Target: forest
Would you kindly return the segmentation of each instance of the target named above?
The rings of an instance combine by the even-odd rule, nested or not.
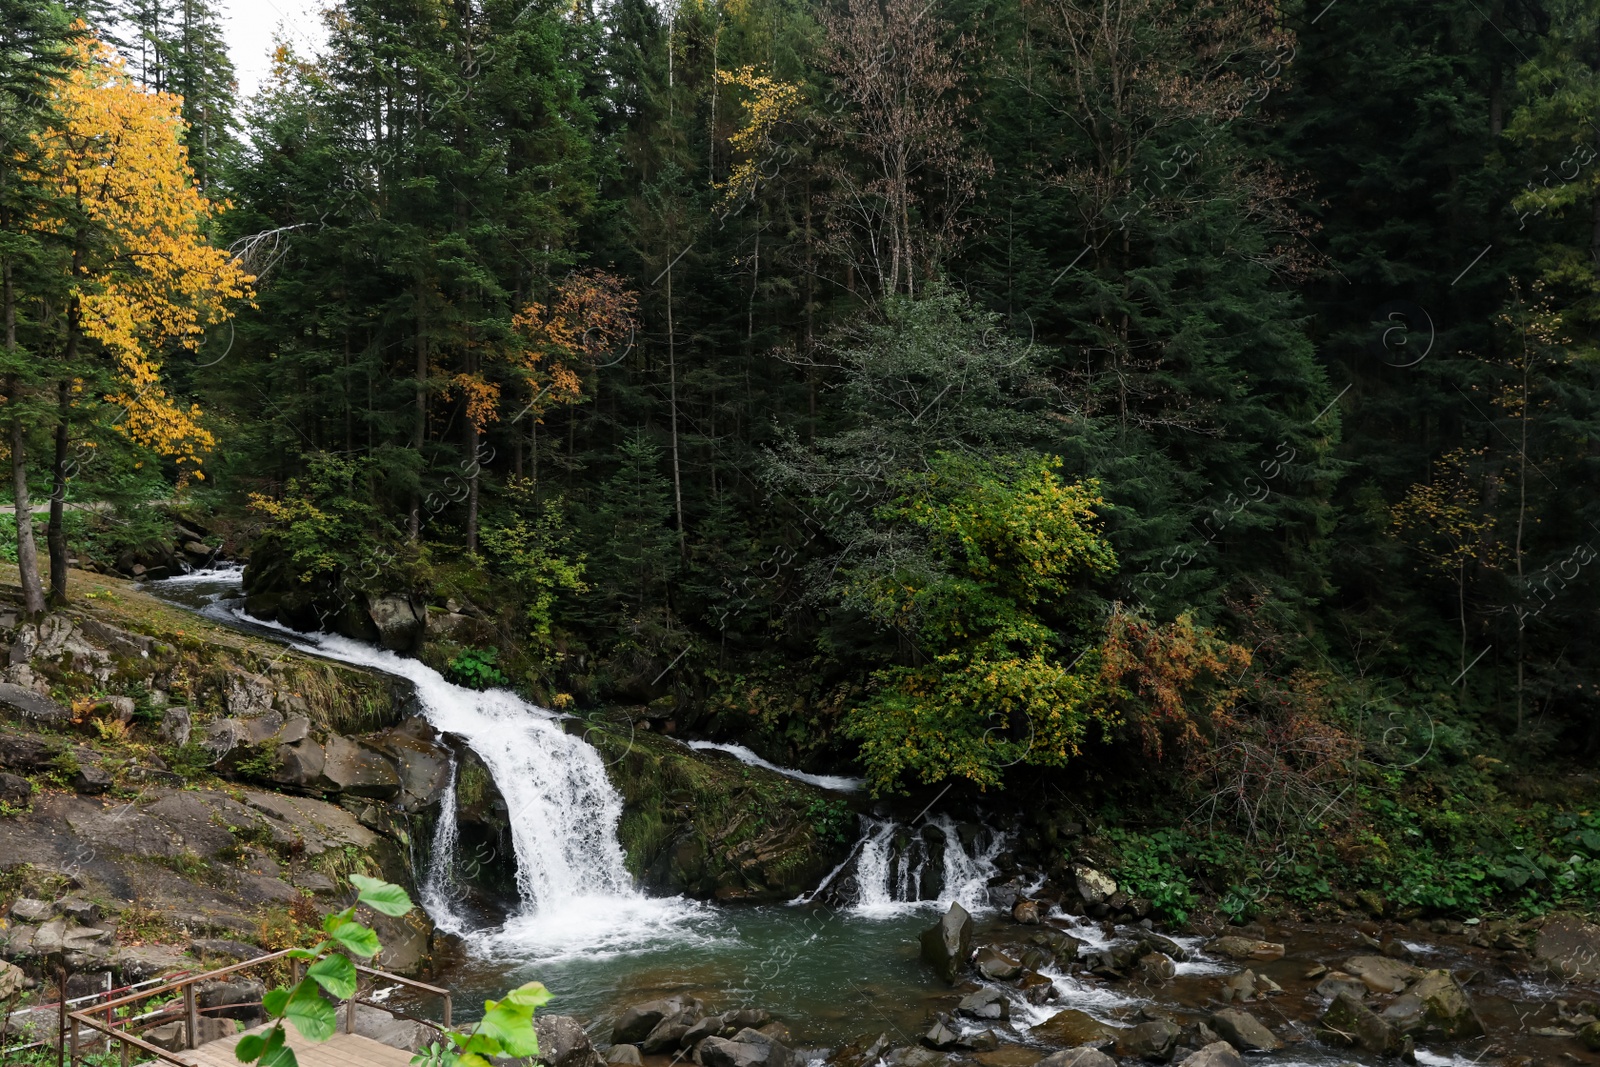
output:
[[[174,521],[214,535],[245,571],[251,613],[296,628],[372,638],[376,602],[468,620],[426,652],[451,677],[576,712],[637,707],[647,728],[743,744],[788,766],[865,775],[875,796],[919,807],[935,795],[1075,813],[1126,846],[1125,875],[1172,913],[1213,882],[1237,915],[1273,896],[1438,912],[1600,900],[1600,643],[1593,628],[1600,579],[1600,9],[1585,0],[380,0],[333,0],[317,55],[276,42],[269,79],[242,99],[210,0],[0,1],[0,243],[5,327],[0,416],[12,476],[5,534],[30,613],[64,600],[68,568],[159,578]]]

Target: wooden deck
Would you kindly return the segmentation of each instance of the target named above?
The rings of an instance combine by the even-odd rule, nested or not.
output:
[[[326,1042],[312,1043],[299,1036],[291,1025],[287,1030],[287,1044],[294,1052],[301,1067],[408,1067],[412,1053],[354,1034],[339,1032]],[[241,1067],[234,1053],[235,1046],[246,1033],[262,1033],[269,1027],[264,1026],[205,1044],[195,1049],[173,1053],[174,1058],[193,1067]]]

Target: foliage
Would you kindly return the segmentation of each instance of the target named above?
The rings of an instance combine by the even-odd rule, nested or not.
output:
[[[1182,925],[1199,902],[1191,881],[1181,862],[1192,856],[1194,842],[1182,831],[1168,829],[1142,834],[1118,830],[1107,831],[1106,836],[1117,845],[1121,858],[1115,870],[1118,886],[1132,896],[1148,900],[1153,913],[1167,921]]]
[[[250,507],[264,517],[267,523],[263,537],[275,543],[287,555],[293,578],[304,585],[320,580],[330,583],[351,572],[371,555],[379,522],[376,511],[366,502],[360,483],[368,476],[370,464],[322,452],[309,458],[306,475],[290,480],[277,500],[257,492],[250,495]]]
[[[449,675],[461,684],[479,690],[509,684],[509,679],[497,668],[498,650],[492,647],[485,649],[464,649],[451,660],[448,666]]]
[[[566,522],[564,502],[558,498],[535,503],[527,483],[514,483],[510,488],[511,496],[523,498],[532,517],[519,514],[508,526],[489,525],[482,533],[484,550],[524,597],[528,644],[540,649],[548,646],[557,598],[563,593],[580,594],[589,590],[583,579],[585,556],[571,554],[573,532]]]

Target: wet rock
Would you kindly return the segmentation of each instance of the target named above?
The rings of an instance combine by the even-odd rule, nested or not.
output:
[[[974,965],[978,972],[988,979],[996,981],[1011,981],[1022,974],[1022,966],[1018,961],[993,948],[986,947],[979,950],[974,959]]]
[[[1282,958],[1286,952],[1283,944],[1270,942],[1233,935],[1227,935],[1213,939],[1205,945],[1207,950],[1230,959],[1268,961]]]
[[[1256,988],[1256,978],[1252,971],[1246,970],[1240,973],[1225,978],[1221,984],[1222,989],[1221,998],[1225,1003],[1248,1003],[1255,1000]]]
[[[1535,941],[1534,954],[1551,973],[1569,979],[1600,980],[1600,927],[1571,914],[1560,914],[1550,918],[1539,931]]]
[[[1083,942],[1076,938],[1054,929],[1045,929],[1030,936],[1029,942],[1049,952],[1058,965],[1064,967],[1076,961]]]
[[[760,1029],[764,1028],[770,1024],[772,1020],[771,1012],[761,1008],[741,1008],[723,1014],[724,1025],[735,1031],[745,1028]]]
[[[1591,1022],[1579,1029],[1576,1036],[1590,1052],[1600,1052],[1600,1022]]]
[[[1181,1060],[1181,1067],[1245,1067],[1245,1062],[1236,1049],[1226,1041],[1217,1041],[1207,1045]]]
[[[1475,1037],[1484,1033],[1484,1027],[1464,988],[1447,970],[1429,971],[1383,1012],[1383,1016],[1404,1033],[1413,1033],[1425,1039],[1457,1039]]]
[[[1103,1050],[1114,1047],[1119,1031],[1078,1009],[1068,1009],[1057,1013],[1033,1028],[1031,1032],[1036,1037],[1059,1045],[1072,1046],[1088,1046]]]
[[[992,1028],[967,1036],[964,1040],[967,1049],[974,1052],[992,1052],[998,1050],[1001,1046],[1001,1038]]]
[[[1317,1036],[1325,1043],[1340,1047],[1356,1047],[1372,1055],[1383,1056],[1397,1056],[1404,1046],[1402,1035],[1389,1021],[1379,1016],[1354,997],[1346,993],[1341,993],[1321,1018],[1316,1029]]]
[[[1141,1023],[1119,1037],[1117,1048],[1118,1055],[1122,1057],[1135,1057],[1153,1062],[1169,1062],[1182,1032],[1178,1025],[1166,1019],[1157,1019]]]
[[[720,1014],[712,1014],[706,1016],[691,1026],[682,1036],[680,1043],[682,1048],[691,1048],[706,1037],[715,1036],[721,1036],[727,1027],[725,1017]],[[728,1029],[728,1033],[732,1033],[733,1029]]]
[[[1406,962],[1382,956],[1367,955],[1352,958],[1345,963],[1343,969],[1358,979],[1373,993],[1400,993],[1407,985],[1421,977],[1423,972],[1418,968]]]
[[[936,1019],[933,1023],[919,1038],[920,1043],[927,1047],[940,1051],[950,1051],[958,1049],[965,1049],[969,1047],[958,1033],[946,1025],[944,1021]]]
[[[703,1005],[693,997],[676,996],[633,1005],[624,1011],[613,1027],[612,1040],[613,1044],[636,1044],[644,1040],[664,1019],[675,1018],[687,1012],[693,1012],[697,1021],[703,1013]]]
[[[13,774],[0,772],[0,803],[16,809],[26,808],[32,800],[33,785],[26,779]]]
[[[574,1017],[563,1015],[540,1015],[533,1020],[540,1051],[535,1061],[548,1067],[597,1067],[602,1062],[582,1025]]]
[[[882,1058],[887,1067],[943,1067],[951,1062],[952,1058],[948,1055],[918,1046],[910,1046],[891,1050]]]
[[[1226,1041],[1241,1051],[1275,1051],[1281,1049],[1284,1043],[1264,1024],[1247,1012],[1236,1009],[1225,1009],[1212,1015],[1209,1021],[1212,1028]]]
[[[1035,1005],[1043,1005],[1056,999],[1057,995],[1053,981],[1044,975],[1029,970],[1023,974],[1016,984],[1026,1000]]]
[[[1136,964],[1137,975],[1143,980],[1149,982],[1163,982],[1176,977],[1176,966],[1173,960],[1159,952],[1150,952],[1140,957]]]
[[[400,791],[400,781],[393,764],[385,755],[361,740],[330,734],[323,746],[324,762],[320,783],[324,788],[357,796],[388,800],[397,797]]]
[[[626,1067],[642,1067],[642,1059],[638,1048],[630,1044],[616,1044],[609,1049],[605,1057],[605,1062],[609,1064],[622,1065]]]
[[[1117,882],[1109,876],[1093,868],[1082,865],[1076,865],[1072,868],[1076,887],[1085,904],[1090,905],[1103,904],[1118,892]]]
[[[986,987],[964,997],[959,1003],[956,1010],[959,1014],[972,1019],[1008,1021],[1010,1017],[1009,1000],[1003,991],[994,987]]]
[[[1339,971],[1326,972],[1315,988],[1317,994],[1330,1000],[1335,998],[1342,993],[1348,994],[1359,1001],[1366,996],[1369,991],[1365,983],[1352,975]]]
[[[83,764],[72,776],[69,783],[76,793],[87,795],[99,795],[108,791],[114,785],[111,775],[99,767],[92,764]]]
[[[1011,910],[1011,918],[1017,923],[1027,925],[1038,925],[1041,921],[1041,908],[1039,902],[1027,899],[1017,900]]]
[[[680,1016],[665,1018],[644,1038],[638,1042],[640,1050],[647,1054],[657,1054],[678,1049],[683,1043],[688,1032],[699,1020]]]
[[[1037,1067],[1116,1067],[1116,1061],[1099,1049],[1092,1047],[1078,1047],[1053,1053],[1040,1061]]]
[[[1159,952],[1167,956],[1172,960],[1181,962],[1189,959],[1189,953],[1177,941],[1149,930],[1139,933],[1139,946],[1146,953],[1153,951]]]
[[[970,914],[958,903],[952,903],[948,912],[932,927],[921,934],[921,957],[947,982],[953,984],[970,951],[973,925]]]

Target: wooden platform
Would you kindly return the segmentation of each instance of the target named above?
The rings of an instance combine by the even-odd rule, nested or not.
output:
[[[301,1067],[407,1067],[413,1054],[359,1035],[340,1032],[325,1042],[313,1043],[303,1039],[290,1025],[287,1030],[287,1044],[294,1052]],[[262,1033],[269,1027],[264,1026],[205,1044],[196,1049],[177,1052],[173,1057],[195,1067],[243,1067],[233,1054],[238,1041],[247,1033]]]

